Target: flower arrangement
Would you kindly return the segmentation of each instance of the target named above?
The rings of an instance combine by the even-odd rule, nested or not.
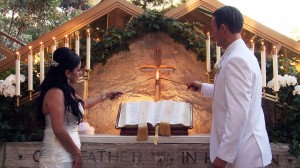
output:
[[[285,74],[284,76],[278,75],[278,78],[279,88],[284,88],[290,86],[294,86],[293,94],[293,95],[297,95],[296,94],[300,95],[300,85],[297,85],[296,87],[297,82],[297,78],[294,76]],[[273,89],[274,87],[274,83],[275,85],[274,77],[272,80],[267,83],[267,87]]]
[[[0,95],[4,95],[6,97],[12,97],[14,96],[16,91],[16,86],[15,88],[16,80],[15,82],[16,76],[13,74],[9,75],[5,80],[0,80]],[[20,77],[20,82],[24,82],[25,80],[25,76],[21,74]]]
[[[299,122],[300,118],[300,85],[297,85],[298,82],[296,77],[292,75],[287,75],[287,74],[283,76],[279,75],[278,80],[279,91],[278,93],[279,97],[279,101],[275,103],[275,124],[270,128],[268,132],[271,137],[271,141],[275,142],[288,143],[289,145],[289,149],[290,153],[297,157],[300,156],[300,126]],[[267,87],[273,89],[275,82],[273,78],[272,80],[267,83]]]

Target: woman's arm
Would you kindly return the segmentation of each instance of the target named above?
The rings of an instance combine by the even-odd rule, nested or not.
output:
[[[112,99],[110,100],[115,99],[119,97],[124,93],[120,91],[111,91],[113,92],[104,93],[100,94],[97,96],[89,98],[88,99],[84,101],[84,109],[88,109],[94,106],[98,103],[105,100],[105,99],[109,98]]]

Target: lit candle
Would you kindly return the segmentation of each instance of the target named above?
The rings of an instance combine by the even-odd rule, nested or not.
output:
[[[278,58],[276,46],[274,46],[273,49],[273,53],[272,57],[273,61],[273,71],[274,87],[274,91],[279,91],[278,75]]]
[[[254,53],[255,44],[253,40],[251,38],[250,45],[250,51],[252,51]]]
[[[42,83],[44,79],[44,46],[42,42],[40,44],[40,83]]]
[[[160,86],[159,76],[159,72],[157,69],[156,76],[156,80],[155,95],[155,100],[158,101],[159,99],[159,92],[160,88],[159,84]]]
[[[53,54],[56,49],[56,42],[55,37],[53,37],[52,44],[52,61],[53,59]]]
[[[16,73],[15,71],[16,75],[14,76],[16,77],[15,81],[16,79],[16,96],[20,96],[20,53],[18,52],[16,52],[16,63],[15,61],[16,65],[15,63]]]
[[[210,57],[210,37],[209,33],[207,33],[206,40],[206,58],[207,72],[211,72],[211,68]]]
[[[217,46],[216,47],[216,62],[219,62],[220,61],[221,51],[221,47]]]
[[[32,48],[30,45],[29,49],[28,58],[28,90],[33,90],[33,63],[32,52]]]
[[[80,45],[79,40],[79,33],[77,32],[75,32],[75,52],[78,56],[79,54],[79,43]]]
[[[262,87],[266,87],[266,48],[264,44],[265,43],[262,43],[261,50],[261,65],[262,81]]]
[[[68,48],[69,48],[69,39],[67,35],[65,35],[64,42],[64,46]]]
[[[90,58],[91,44],[90,32],[91,31],[87,30],[87,35],[86,44],[87,42],[86,47],[86,69],[89,70],[90,70]]]

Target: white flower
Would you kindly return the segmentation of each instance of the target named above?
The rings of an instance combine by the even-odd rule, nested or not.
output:
[[[279,88],[282,87],[295,86],[297,83],[297,78],[294,76],[285,74],[284,76],[278,75],[278,84]],[[267,87],[272,88],[273,88],[275,83],[274,78],[272,80],[267,83]]]
[[[5,80],[10,84],[8,85],[15,84],[16,83],[16,79],[15,81],[16,77],[14,74],[10,74]]]
[[[295,86],[297,83],[297,78],[294,76],[289,76],[289,74],[286,78],[286,84],[289,86]]]
[[[16,80],[15,78],[17,77],[13,74],[9,75],[5,80],[0,80],[0,95],[4,95],[5,97],[10,96],[8,97],[13,97],[16,93],[16,86],[15,88]],[[20,75],[20,82],[24,82],[25,80],[25,76],[21,74]]]
[[[293,95],[297,95],[296,94],[300,95],[300,85],[296,85],[294,88]]]
[[[267,87],[274,90],[274,86],[275,84],[274,77],[272,80],[267,83]],[[281,87],[280,82],[279,80],[278,83],[279,88],[277,89],[280,89],[280,85]]]
[[[25,81],[25,76],[22,74],[20,74],[20,81],[21,83]]]
[[[13,97],[15,94],[16,89],[14,85],[9,85],[3,92],[3,94],[5,97],[10,96],[8,97]]]
[[[221,65],[219,61],[214,64],[214,68],[216,69],[217,73],[219,73],[221,69]]]

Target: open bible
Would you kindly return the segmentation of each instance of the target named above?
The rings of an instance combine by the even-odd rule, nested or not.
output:
[[[166,122],[170,123],[172,130],[184,130],[185,133],[174,133],[180,135],[187,134],[187,129],[191,129],[193,126],[193,122],[192,105],[188,103],[169,100],[156,101],[158,102],[150,101],[134,102],[130,102],[124,103],[120,105],[116,124],[116,128],[121,130],[121,136],[122,134],[122,130],[124,135],[130,135],[128,134],[136,135],[135,131],[139,124],[145,123],[149,127],[150,135],[152,130],[154,132],[154,126],[162,122]]]

